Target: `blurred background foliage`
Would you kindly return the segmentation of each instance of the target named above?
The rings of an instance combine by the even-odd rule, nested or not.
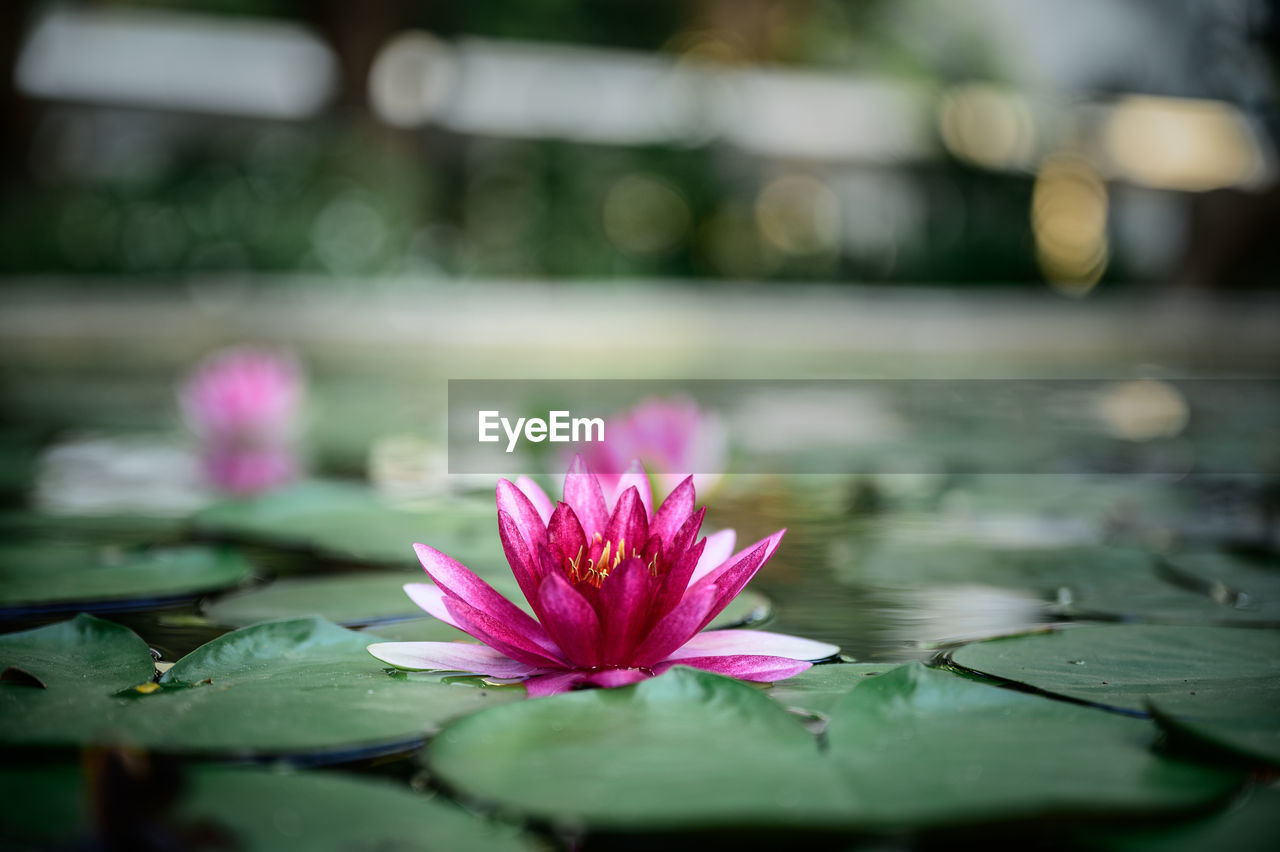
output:
[[[1259,1],[1069,3],[602,1],[304,3],[284,0],[5,3],[3,59],[10,66],[4,109],[0,274],[107,275],[95,286],[110,287],[113,275],[156,286],[270,272],[346,277],[1048,283],[1073,296],[1106,286],[1270,287],[1276,267],[1275,3]],[[279,80],[270,62],[244,53],[244,74],[263,60],[262,88],[281,87],[270,115],[210,59],[232,62],[237,40],[279,38]],[[169,33],[222,33],[221,46],[165,58],[143,37],[156,22]],[[628,100],[627,73],[669,85],[651,98]],[[624,119],[597,132],[589,120],[616,100]],[[652,107],[676,103],[676,126]],[[173,61],[174,87],[153,71]],[[550,69],[540,84],[519,69]]]

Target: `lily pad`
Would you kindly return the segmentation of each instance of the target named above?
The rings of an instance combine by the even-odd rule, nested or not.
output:
[[[1067,697],[1132,711],[1153,708],[1163,723],[1224,748],[1280,764],[1280,632],[1242,628],[1117,625],[1073,628],[1058,633],[1034,635],[980,643],[956,650],[952,658],[958,665]]]
[[[1249,760],[1265,762],[1273,767],[1280,767],[1280,681],[1274,680],[1233,684],[1228,698],[1211,691],[1152,697],[1147,707],[1160,725],[1171,732],[1232,753]]]
[[[504,809],[573,825],[634,830],[658,830],[692,826],[809,826],[845,822],[846,797],[836,768],[820,758],[816,742],[796,718],[748,684],[679,666],[663,676],[630,687],[577,692],[504,706],[457,720],[431,741],[426,752],[429,765],[451,788]]]
[[[1176,700],[1182,695],[1216,695],[1219,701],[1230,702],[1233,689],[1280,678],[1280,632],[1240,628],[1180,627],[1157,625],[1103,625],[1068,628],[1059,632],[1034,634],[976,643],[956,650],[951,659],[960,666],[1074,699],[1134,711],[1143,711],[1149,698]]]
[[[89,610],[100,611],[147,608],[239,584],[250,574],[249,564],[230,549],[188,547],[125,551],[82,543],[29,542],[0,546],[0,617],[8,610],[26,613]]]
[[[1233,620],[1280,626],[1280,563],[1245,558],[1224,552],[1206,552],[1174,555],[1160,561],[1159,570],[1167,580],[1213,600],[1220,610],[1230,613]]]
[[[836,578],[845,583],[893,589],[936,588],[940,586],[981,586],[1032,592],[1055,606],[1057,614],[1080,618],[1104,618],[1187,625],[1269,623],[1280,624],[1280,612],[1233,605],[1187,583],[1170,582],[1170,576],[1150,553],[1137,549],[1100,546],[1045,547],[1041,546],[980,545],[922,526],[916,540],[904,540],[899,532],[885,539],[877,535],[834,538],[830,547]]]
[[[205,607],[205,615],[216,623],[233,626],[243,626],[263,621],[315,615],[345,626],[361,626],[381,622],[414,618],[422,612],[404,592],[403,586],[410,578],[403,572],[376,571],[349,575],[281,578],[260,587],[220,598]]]
[[[181,794],[170,813],[145,812],[150,838],[168,838],[174,849],[184,846],[184,838],[224,838],[237,850],[348,850],[358,848],[409,850],[533,850],[541,847],[509,827],[487,822],[449,803],[420,795],[386,782],[325,772],[289,773],[249,768],[205,766],[184,769],[180,783]],[[93,840],[95,828],[87,808],[90,786],[77,766],[50,766],[35,768],[0,770],[0,795],[7,804],[0,819],[0,842],[20,847],[97,848],[102,837]]]
[[[912,664],[861,680],[835,706],[827,732],[828,751],[821,753],[798,719],[750,685],[682,667],[629,688],[574,693],[494,708],[448,724],[426,749],[428,764],[452,788],[501,809],[565,824],[634,831],[692,827],[829,828],[889,830],[1055,815],[1111,815],[1178,810],[1224,797],[1239,786],[1239,775],[1164,759],[1149,749],[1158,731],[1148,722],[1012,691]]]
[[[351,484],[311,481],[248,499],[224,502],[197,513],[191,522],[199,533],[219,538],[307,550],[332,558],[393,566],[418,567],[411,545],[424,541],[484,574],[507,569],[497,532],[496,512],[492,502],[454,498],[427,500],[393,506],[368,488]]]
[[[480,689],[427,674],[391,674],[365,652],[370,637],[316,618],[270,622],[225,634],[182,658],[160,680],[158,689],[151,684],[152,660],[144,642],[120,627],[83,615],[69,622],[0,638],[0,669],[14,664],[42,680],[46,688],[0,682],[0,745],[61,747],[123,743],[162,752],[263,757],[285,756],[317,762],[402,750],[418,744],[445,719],[523,695],[515,690]],[[100,669],[123,673],[105,682],[96,672]],[[112,638],[108,645],[98,640],[104,633]]]
[[[897,663],[839,663],[816,665],[799,674],[770,686],[765,692],[771,699],[787,708],[825,715],[829,715],[853,687],[865,679],[883,674],[894,669]]]
[[[842,767],[858,801],[879,825],[910,827],[1050,816],[1141,814],[1176,810],[1222,798],[1238,787],[1240,776],[1160,757],[1150,749],[1158,734],[1149,722],[985,684],[913,662],[859,683],[834,711],[827,732],[831,759]]]

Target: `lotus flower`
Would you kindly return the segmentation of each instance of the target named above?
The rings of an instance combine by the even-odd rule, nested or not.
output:
[[[270,350],[251,347],[237,347],[216,352],[201,362],[179,390],[179,402],[186,422],[202,442],[202,459],[206,477],[219,489],[242,494],[266,490],[292,479],[298,471],[293,445],[303,390],[302,373],[293,359]]]
[[[480,640],[483,646],[446,642],[400,642],[369,645],[372,655],[396,667],[417,670],[441,670],[523,680],[530,696],[549,695],[580,687],[616,687],[659,675],[678,663],[750,681],[778,681],[810,668],[811,662],[839,652],[835,646],[786,635],[741,629],[702,632],[775,552],[785,531],[780,531],[734,554],[734,532],[723,531],[698,539],[705,508],[696,511],[693,477],[686,477],[654,511],[647,475],[637,461],[622,478],[621,494],[610,506],[599,481],[578,457],[566,476],[563,500],[555,505],[532,480],[500,481],[497,488],[498,524],[504,552],[521,590],[536,616],[530,616],[457,561],[425,544],[415,544],[417,555],[434,584],[408,583],[404,590],[426,612]]]
[[[605,441],[582,444],[583,457],[590,469],[596,472],[608,498],[616,499],[623,473],[632,459],[639,459],[653,472],[660,488],[670,491],[687,475],[693,474],[695,485],[700,492],[707,494],[719,480],[727,462],[728,442],[724,425],[715,414],[701,410],[694,400],[686,397],[645,399],[625,413],[608,420],[604,431]]]

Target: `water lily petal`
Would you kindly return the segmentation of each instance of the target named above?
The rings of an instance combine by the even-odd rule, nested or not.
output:
[[[597,532],[603,533],[609,521],[609,513],[599,481],[593,474],[589,473],[580,455],[576,456],[565,479],[563,498],[573,509],[583,528],[584,532],[589,540]]]
[[[604,533],[604,542],[612,542],[616,548],[619,542],[625,542],[629,554],[633,548],[638,551],[649,539],[647,518],[637,488],[631,486],[620,496]]]
[[[425,642],[393,642],[375,643],[368,646],[369,653],[380,660],[400,669],[453,671],[504,678],[529,676],[542,670],[512,659],[489,647],[458,642],[429,641]]]
[[[654,667],[655,676],[661,674],[676,665],[684,665],[744,680],[758,682],[771,682],[786,679],[810,668],[812,663],[781,657],[757,655],[729,655],[696,657],[666,661]]]
[[[531,601],[535,596],[542,577],[541,560],[535,561],[528,548],[515,520],[506,511],[498,510],[499,536],[506,559],[520,588],[526,599]]]
[[[522,491],[536,510],[544,525],[548,523],[553,509],[553,502],[539,485],[533,480],[527,476],[521,475],[516,479],[514,484]]]
[[[641,559],[631,558],[622,561],[602,583],[596,607],[603,629],[603,659],[607,661],[626,659],[644,637],[650,622],[651,591],[657,582]]]
[[[573,559],[581,561],[586,558],[587,544],[587,537],[573,509],[567,503],[561,502],[556,505],[548,525],[547,535],[552,555],[561,565],[566,560]]]
[[[670,543],[678,530],[682,527],[694,510],[696,498],[692,475],[684,479],[666,498],[656,512],[650,525],[650,534],[661,536],[664,546]]]
[[[458,598],[445,594],[444,604],[456,625],[468,634],[511,658],[533,666],[558,669],[568,665],[565,656],[545,632],[536,639],[512,629],[508,624]]]
[[[718,588],[712,583],[690,590],[675,608],[658,620],[645,639],[633,654],[629,662],[636,667],[651,667],[685,644],[709,619],[708,613],[718,597]]]
[[[575,670],[533,676],[525,681],[527,695],[531,698],[544,697],[567,692],[575,686],[585,681],[589,673]]]
[[[631,487],[636,487],[639,498],[644,508],[646,523],[654,517],[652,489],[649,478],[639,459],[633,459],[626,470],[620,477],[615,487],[615,496],[623,494]]]
[[[601,636],[601,626],[595,609],[560,572],[553,572],[544,578],[539,588],[535,607],[548,632],[570,661],[581,666],[594,666],[600,664]]]
[[[542,519],[537,510],[528,498],[516,485],[505,479],[500,479],[496,488],[496,501],[498,511],[507,513],[514,521],[522,536],[529,553],[536,553],[540,544],[545,545],[547,539],[546,524]]]
[[[724,565],[714,570],[689,588],[689,595],[705,584],[715,584],[718,588],[718,596],[711,609],[710,613],[699,629],[707,624],[736,597],[762,566],[776,551],[785,532],[784,529],[739,552]]]
[[[736,532],[731,529],[725,529],[711,534],[706,537],[706,547],[690,579],[690,583],[696,582],[723,564],[733,555],[736,538]]]
[[[420,543],[413,545],[418,557],[430,578],[451,597],[460,599],[517,632],[533,640],[541,646],[548,637],[545,630],[530,616],[504,597],[462,564],[429,546]]]
[[[445,593],[436,585],[425,583],[409,583],[402,586],[412,601],[432,616],[458,629],[464,629],[448,611],[444,604]]]
[[[673,559],[680,553],[690,548],[697,536],[706,514],[706,507],[702,507],[690,515],[686,521],[673,536],[667,551],[669,557]]]
[[[674,608],[684,596],[689,586],[689,579],[695,568],[706,545],[706,539],[702,539],[696,544],[679,555],[669,566],[667,573],[661,578],[660,588],[653,597],[652,612],[655,619]]]
[[[788,635],[764,631],[740,629],[728,629],[699,632],[676,651],[667,656],[669,660],[706,656],[742,655],[760,655],[812,661],[824,659],[839,653],[839,646]]]

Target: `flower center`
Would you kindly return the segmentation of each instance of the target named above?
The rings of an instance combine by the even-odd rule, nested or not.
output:
[[[600,532],[595,532],[588,546],[579,548],[577,554],[567,560],[567,573],[574,584],[585,581],[598,589],[612,571],[629,555],[624,537],[619,540],[615,548],[613,542],[604,540]],[[651,574],[656,576],[658,556],[655,552],[646,566]],[[639,550],[632,546],[629,556],[633,558],[642,558]]]

